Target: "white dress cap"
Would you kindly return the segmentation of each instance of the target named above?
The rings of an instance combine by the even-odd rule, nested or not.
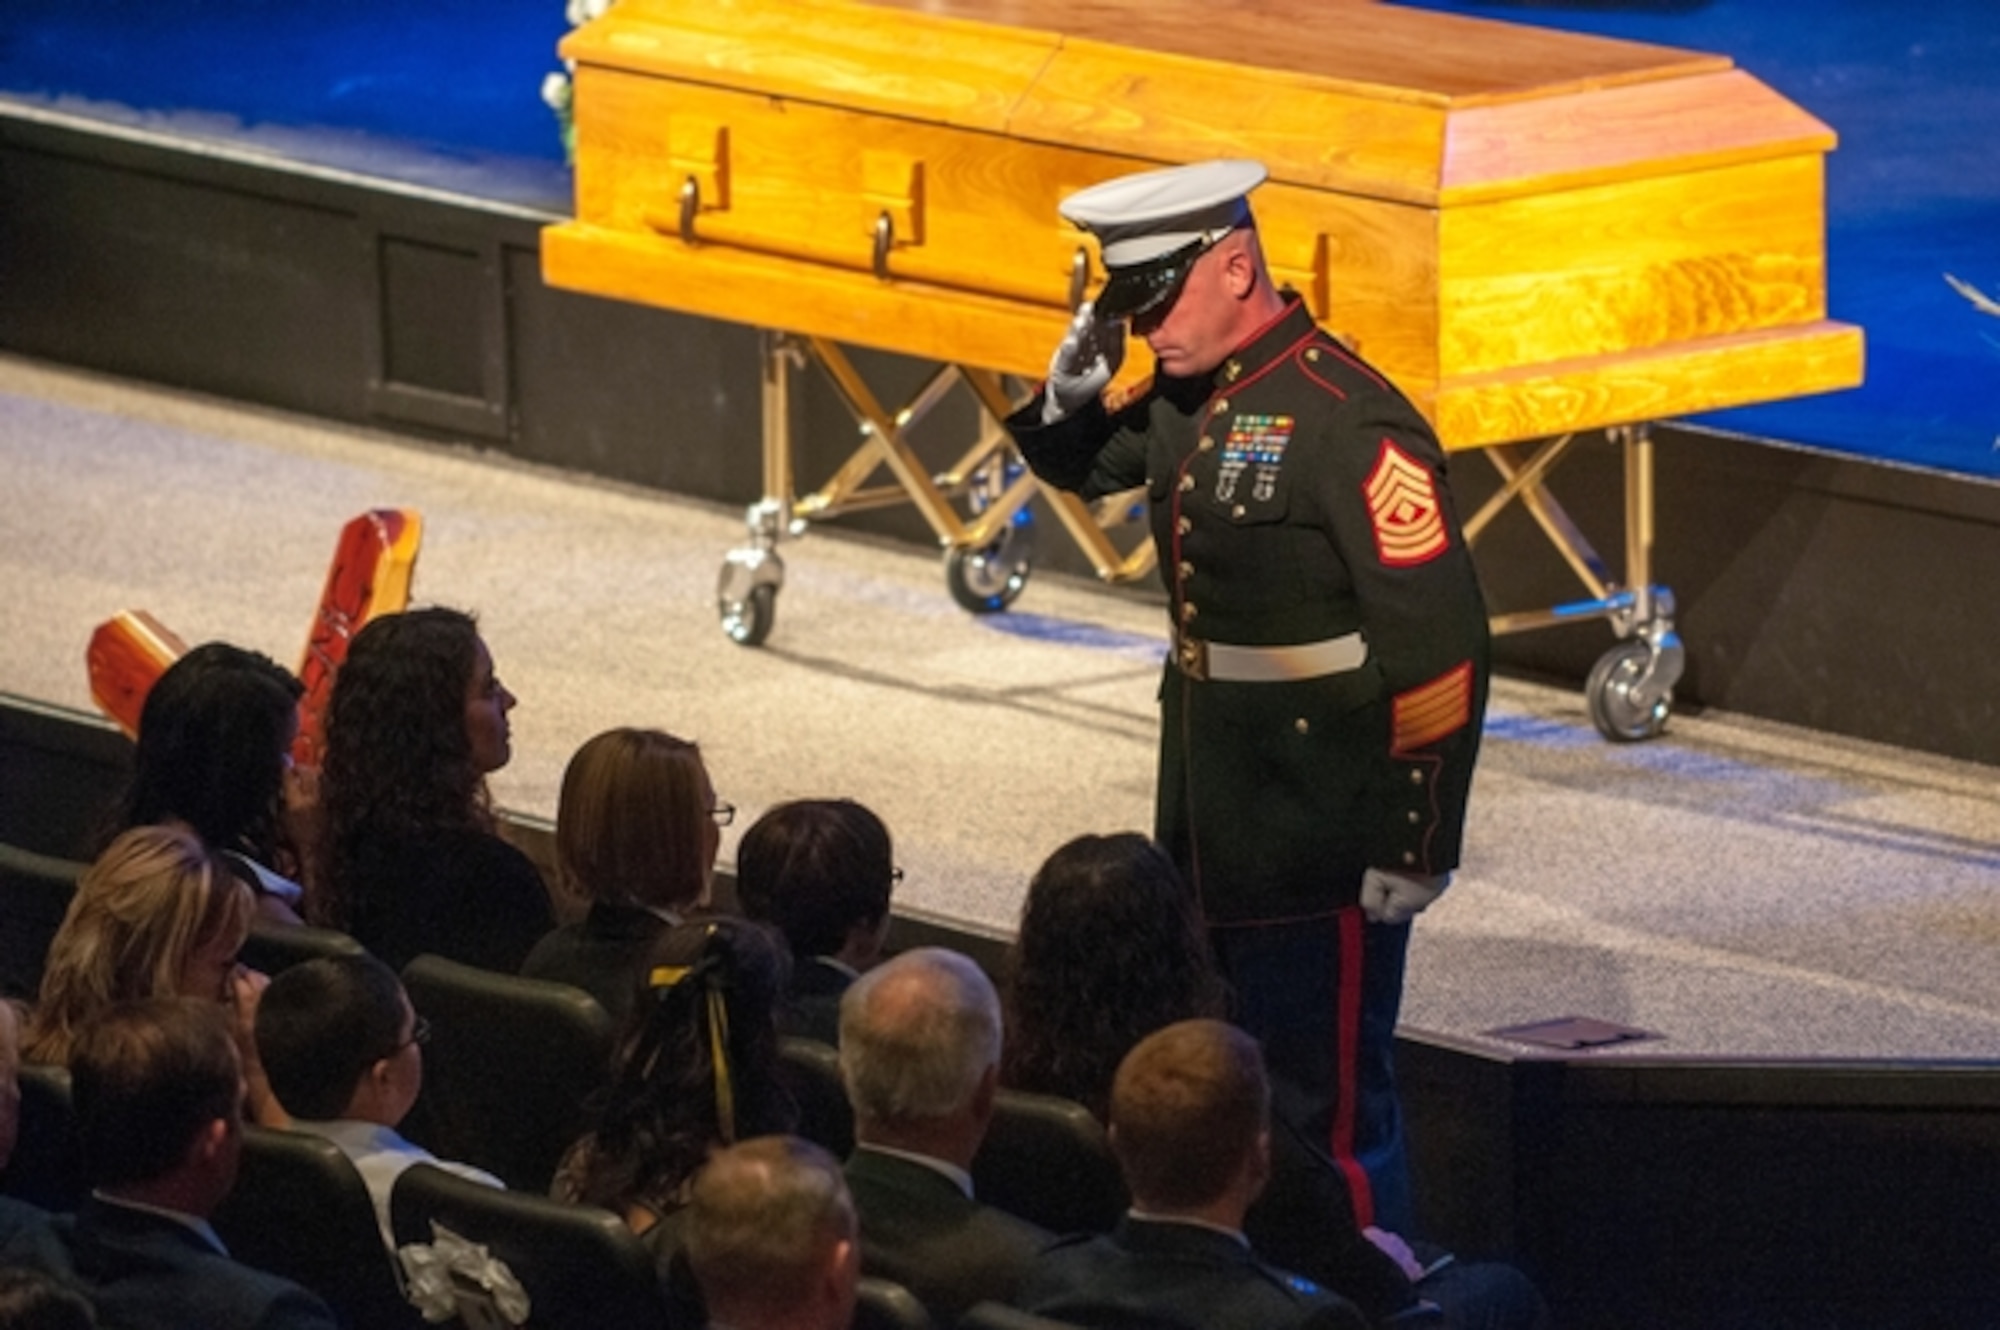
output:
[[[1246,195],[1269,176],[1260,162],[1240,159],[1221,159],[1126,175],[1082,190],[1062,200],[1057,209],[1063,217],[1097,236],[1107,270],[1147,263],[1208,237],[1212,232],[1240,225],[1249,218]]]

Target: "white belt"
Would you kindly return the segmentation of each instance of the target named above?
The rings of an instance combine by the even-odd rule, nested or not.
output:
[[[1210,642],[1178,634],[1174,647],[1176,664],[1185,675],[1198,681],[1261,682],[1299,681],[1346,672],[1363,666],[1368,656],[1366,640],[1359,631],[1336,638],[1308,643],[1277,646],[1250,646]]]

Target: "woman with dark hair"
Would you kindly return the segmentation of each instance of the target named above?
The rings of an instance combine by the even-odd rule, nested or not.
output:
[[[1142,1037],[1176,1020],[1227,1015],[1227,989],[1214,968],[1196,903],[1169,857],[1154,842],[1136,833],[1082,836],[1064,845],[1046,860],[1030,884],[1007,972],[1007,1033],[1002,1068],[1003,1084],[1073,1099],[1105,1118],[1111,1081],[1120,1060]]]
[[[1009,967],[1002,1084],[1075,1099],[1107,1122],[1110,1088],[1120,1062],[1141,1039],[1167,1025],[1198,1017],[1227,1018],[1231,998],[1210,954],[1198,908],[1171,860],[1155,843],[1136,833],[1080,836],[1051,854],[1031,881]],[[1328,1150],[1297,1129],[1287,1113],[1288,1087],[1274,1077],[1271,1130],[1271,1179],[1246,1218],[1245,1233],[1261,1258],[1304,1275],[1354,1301],[1376,1322],[1416,1311],[1428,1301],[1443,1327],[1478,1326],[1491,1330],[1524,1330],[1545,1325],[1546,1311],[1537,1292],[1519,1272],[1499,1263],[1455,1262],[1426,1247],[1427,1266],[1398,1234],[1356,1228],[1348,1184]]]
[[[527,977],[570,983],[594,994],[617,1023],[628,1013],[637,975],[657,937],[710,900],[721,827],[734,810],[718,801],[696,744],[654,729],[619,728],[597,735],[578,748],[564,771],[557,816],[556,847],[561,888],[589,902],[585,918],[555,930],[536,945],[521,969]]]
[[[744,919],[718,918],[673,927],[655,945],[614,1056],[611,1081],[593,1102],[593,1130],[570,1149],[559,1168],[550,1192],[560,1200],[596,1205],[618,1214],[665,1262],[678,1247],[679,1221],[694,1176],[713,1150],[746,1138],[792,1131],[797,1111],[779,1080],[774,1007],[785,987],[788,965],[782,942],[761,925]]]
[[[500,681],[471,616],[451,608],[427,608],[374,619],[353,638],[334,684],[328,708],[320,797],[325,824],[320,859],[307,899],[309,921],[348,932],[394,969],[427,952],[496,971],[516,972],[537,940],[554,926],[547,890],[532,860],[498,835],[485,780],[511,758],[507,715],[516,700]]]
[[[789,801],[771,808],[746,831],[737,848],[736,879],[738,898],[746,915],[779,928],[789,944],[793,961],[792,983],[781,1020],[788,1032],[833,1044],[838,1042],[839,1002],[849,984],[880,959],[889,926],[891,891],[901,872],[894,866],[890,834],[882,820],[865,806],[847,799]]]
[[[300,680],[267,656],[219,641],[194,647],[166,669],[148,693],[141,712],[132,777],[117,811],[115,831],[151,824],[175,824],[191,830],[212,850],[222,855],[257,896],[258,914],[278,922],[298,923],[302,891],[297,881],[310,848],[314,798],[311,774],[293,771],[289,753],[299,725]]]

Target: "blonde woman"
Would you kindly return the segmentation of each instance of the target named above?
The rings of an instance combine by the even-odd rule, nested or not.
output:
[[[236,962],[256,909],[252,890],[190,832],[172,825],[134,827],[118,835],[80,878],[76,894],[50,946],[42,984],[23,1037],[23,1060],[67,1065],[79,1024],[114,1002],[150,997],[205,997],[230,1007],[249,1088],[248,1108],[259,1122],[283,1123],[255,1053],[254,1016],[267,977]]]

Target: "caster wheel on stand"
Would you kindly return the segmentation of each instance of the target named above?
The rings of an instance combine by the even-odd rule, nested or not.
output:
[[[760,646],[769,636],[775,621],[776,596],[783,580],[783,562],[765,546],[760,545],[732,550],[725,560],[718,580],[717,603],[721,625],[726,635],[737,644],[748,647]]]
[[[1001,536],[986,546],[974,549],[954,548],[947,551],[945,559],[946,584],[954,601],[974,615],[1004,611],[1022,592],[1032,571],[1033,531],[1030,513],[1024,508],[1014,517]]]
[[[769,635],[775,620],[775,588],[767,585],[753,587],[743,599],[719,601],[720,623],[725,633],[739,645],[753,647],[761,645]]]
[[[1615,742],[1634,742],[1657,737],[1664,729],[1671,710],[1671,682],[1680,669],[1663,670],[1655,659],[1669,651],[1676,653],[1670,664],[1678,666],[1679,645],[1658,649],[1644,640],[1622,642],[1604,654],[1595,664],[1584,686],[1590,717],[1601,734]]]

